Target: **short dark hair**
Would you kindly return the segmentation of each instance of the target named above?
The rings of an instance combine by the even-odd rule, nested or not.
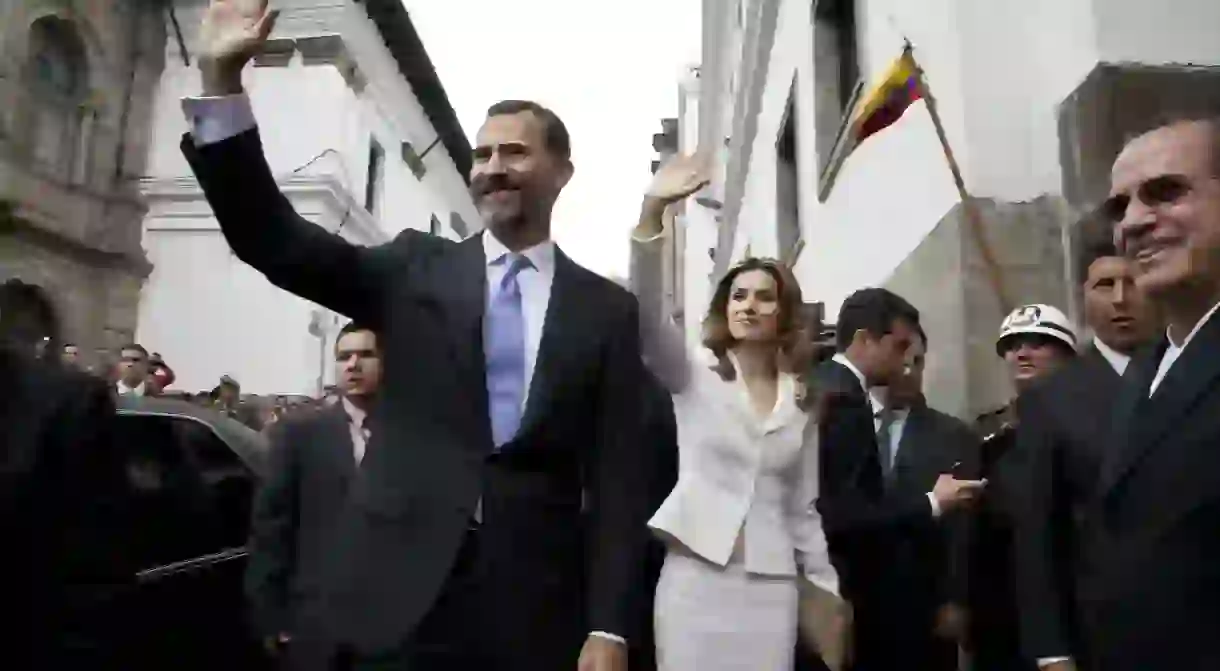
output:
[[[1082,285],[1087,281],[1089,269],[1097,259],[1122,256],[1115,245],[1111,225],[1097,218],[1090,217],[1082,221],[1079,228],[1078,241],[1079,246],[1076,259],[1078,271],[1078,278]]]
[[[353,320],[344,325],[340,331],[336,339],[336,348],[338,343],[338,340],[349,334],[360,332],[368,332],[373,334],[375,339],[376,346],[380,351],[380,337],[376,330],[367,325]]]
[[[141,353],[145,359],[149,358],[149,354],[146,348],[137,343],[129,343],[122,346],[118,350],[120,354],[126,351],[136,351]]]
[[[566,126],[555,112],[537,102],[525,100],[504,100],[491,105],[487,111],[487,117],[513,115],[528,112],[540,119],[544,125],[544,141],[546,149],[551,153],[569,162],[571,158],[571,147],[570,136]]]
[[[907,322],[922,334],[919,311],[906,300],[887,289],[873,287],[858,290],[850,295],[840,307],[836,328],[836,349],[840,352],[846,351],[852,343],[856,332],[864,330],[876,337],[890,333],[895,322],[900,320]]]

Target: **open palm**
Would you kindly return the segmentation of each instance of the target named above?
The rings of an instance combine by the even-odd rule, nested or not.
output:
[[[697,154],[690,156],[677,156],[668,161],[658,169],[648,190],[647,195],[667,203],[677,201],[687,197],[709,183],[709,162],[705,156]]]
[[[200,32],[200,57],[218,62],[225,62],[240,66],[259,52],[271,31],[278,13],[268,9],[268,0],[211,0],[202,20]]]

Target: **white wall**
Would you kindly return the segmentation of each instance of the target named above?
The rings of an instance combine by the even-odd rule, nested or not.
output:
[[[857,0],[862,69],[872,83],[901,52],[904,37],[910,39],[938,104],[948,135],[972,195],[1017,202],[1061,192],[1057,108],[1100,61],[1220,63],[1220,40],[1215,40],[1215,27],[1220,25],[1220,4],[1212,0],[1179,0],[1155,5],[1137,0],[1029,0],[1025,2],[929,0]],[[775,255],[775,145],[791,85],[796,80],[801,218],[806,248],[795,268],[808,300],[824,300],[828,318],[834,318],[843,299],[858,287],[881,284],[959,200],[924,103],[917,103],[897,124],[868,140],[846,162],[826,203],[818,202],[817,153],[830,150],[815,143],[812,7],[810,0],[753,0],[754,16],[765,3],[779,3],[773,43],[754,58],[767,62],[751,71],[766,73],[748,165],[726,176],[726,183],[744,180],[732,254],[736,260],[750,244],[753,255]],[[722,94],[700,111],[702,119],[722,113],[742,101]],[[691,250],[690,259],[706,254],[706,246]],[[737,49],[731,40],[721,40],[725,51]],[[723,54],[732,70],[740,60]],[[705,39],[719,39],[714,31],[705,31]],[[732,12],[732,3],[723,3],[723,12]]]
[[[406,139],[421,153],[438,137],[361,5],[348,3],[321,31],[339,33],[368,84],[359,94],[351,88],[335,65],[303,63],[299,53],[287,65],[247,68],[245,80],[257,117],[268,162],[294,206],[308,219],[343,236],[361,245],[382,242],[408,227],[428,231],[432,214],[440,219],[445,237],[458,238],[450,228],[450,212],[457,212],[473,231],[482,226],[464,183],[442,144],[436,145],[424,159],[428,173],[419,181],[401,159],[400,143]],[[179,99],[199,92],[198,71],[183,66],[172,44],[157,103],[145,190],[151,208],[145,222],[144,245],[155,268],[143,289],[137,338],[151,350],[160,351],[178,375],[177,388],[194,391],[212,387],[222,374],[230,374],[252,393],[314,393],[317,389],[322,342],[307,331],[314,306],[275,287],[231,255],[177,145],[186,127]],[[385,150],[384,181],[376,219],[363,210],[370,137],[375,137]],[[308,37],[309,22],[287,21],[289,37]],[[195,24],[189,13],[180,16],[184,29]]]

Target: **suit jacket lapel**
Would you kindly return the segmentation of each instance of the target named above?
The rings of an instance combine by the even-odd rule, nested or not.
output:
[[[487,414],[486,368],[483,347],[483,323],[486,306],[486,262],[481,235],[474,235],[460,243],[456,252],[445,257],[443,273],[444,309],[452,336],[449,340],[449,349],[460,387],[469,394],[468,402],[477,417],[482,419],[490,436],[490,426]]]
[[[1132,363],[1134,368],[1129,378],[1124,378],[1124,386],[1114,419],[1116,447],[1103,473],[1102,492],[1109,492],[1154,448],[1160,444],[1182,416],[1191,410],[1197,398],[1210,389],[1220,375],[1220,360],[1215,355],[1216,348],[1220,346],[1220,318],[1212,318],[1199,332],[1174,363],[1150,399],[1148,393],[1168,344],[1167,339]]]
[[[519,433],[523,434],[546,416],[544,411],[549,407],[564,357],[564,350],[581,341],[571,331],[580,323],[583,310],[581,284],[583,280],[574,263],[561,250],[555,248],[555,270],[541,338]]]
[[[336,475],[344,481],[349,480],[355,473],[357,467],[351,435],[350,419],[341,403],[328,409],[328,417],[325,423],[325,431],[315,445],[328,454],[328,460],[334,467]]]

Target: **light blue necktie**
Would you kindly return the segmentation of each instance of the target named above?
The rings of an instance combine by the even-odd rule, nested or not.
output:
[[[492,295],[485,319],[485,333],[484,344],[488,398],[493,441],[497,449],[513,439],[519,429],[526,390],[525,331],[520,287],[518,281],[519,272],[532,265],[525,256],[506,255],[501,262],[509,266]]]

